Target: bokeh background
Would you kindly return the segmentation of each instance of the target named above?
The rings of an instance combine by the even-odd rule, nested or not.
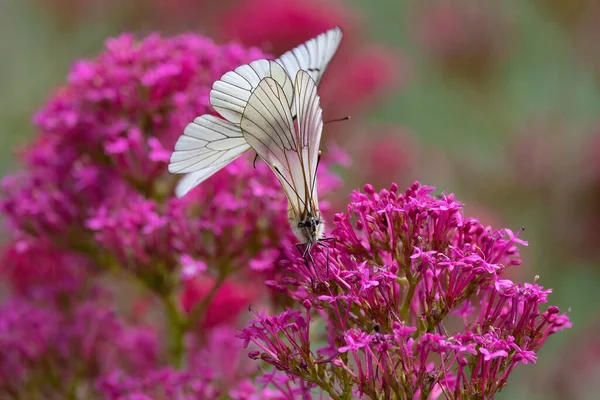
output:
[[[19,168],[14,153],[35,134],[30,118],[64,81],[70,65],[78,59],[92,57],[102,50],[105,39],[129,31],[141,36],[154,31],[167,35],[190,31],[206,34],[220,41],[238,40],[277,55],[335,24],[343,26],[346,35],[339,54],[324,79],[324,111],[327,119],[351,115],[352,120],[327,127],[327,149],[338,147],[349,154],[350,165],[340,170],[345,182],[337,200],[342,205],[347,192],[368,182],[381,187],[395,180],[402,187],[416,180],[453,193],[466,203],[466,212],[496,226],[526,229],[521,237],[529,241],[520,272],[527,281],[539,274],[541,285],[554,288],[553,303],[570,312],[574,328],[551,339],[541,353],[537,366],[521,365],[499,398],[597,398],[593,382],[600,374],[600,340],[594,334],[599,324],[600,280],[600,117],[600,2],[593,0],[486,1],[482,0],[399,0],[291,1],[299,4],[297,14],[278,13],[278,5],[286,1],[130,0],[10,0],[0,5],[0,122],[0,175]]]

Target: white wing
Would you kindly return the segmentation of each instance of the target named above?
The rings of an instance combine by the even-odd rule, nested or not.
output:
[[[187,194],[190,190],[197,186],[204,181],[223,168],[223,167],[229,163],[219,165],[212,167],[208,167],[199,171],[194,172],[184,175],[178,183],[175,189],[175,193],[178,198],[180,198]]]
[[[342,30],[336,27],[287,52],[275,61],[262,59],[241,66],[223,75],[220,80],[215,82],[210,93],[210,103],[229,123],[208,115],[203,115],[187,126],[183,134],[179,139],[169,165],[169,172],[174,173],[191,173],[179,182],[175,193],[179,198],[249,149],[238,126],[241,122],[243,113],[252,93],[264,78],[269,77],[277,83],[282,92],[287,104],[284,108],[290,111],[292,117],[296,117],[298,107],[294,103],[294,88],[290,77],[296,77],[299,70],[305,70],[315,82],[319,82],[328,64],[338,48],[342,38]],[[316,107],[320,110],[317,99]]]
[[[318,85],[329,63],[336,52],[342,40],[342,29],[338,27],[329,30],[285,53],[275,61],[270,61],[265,59],[254,61],[249,64],[243,65],[225,74],[217,81],[213,85],[210,95],[210,102],[214,109],[232,123],[239,124],[241,120],[243,111],[251,94],[263,78],[271,77],[282,87],[289,104],[292,105],[292,96],[293,90],[290,78],[294,78],[299,70],[306,70]],[[292,115],[295,116],[295,110],[292,110]]]
[[[210,94],[210,102],[214,109],[222,115],[227,120],[235,124],[239,124],[245,107],[251,94],[259,84],[262,79],[266,77],[270,77],[276,81],[284,90],[288,103],[291,104],[293,93],[292,83],[288,75],[281,65],[273,61],[261,59],[239,67],[232,71],[226,73],[217,81],[213,85]]]
[[[193,178],[187,177],[181,181],[176,194],[181,193],[185,194],[192,188],[214,174],[217,171],[247,151],[249,147],[245,140],[239,127],[219,118],[209,115],[204,115],[197,118],[191,123],[187,125],[182,136],[177,140],[174,151],[171,156],[168,168],[170,173],[194,173]]]
[[[322,126],[322,114],[316,89],[316,84],[307,71],[300,70],[296,76],[294,96],[295,110],[298,116],[298,128],[294,124],[291,108],[288,103],[283,88],[271,78],[264,78],[250,97],[244,111],[240,126],[247,142],[273,170],[280,181],[291,205],[299,220],[308,211],[318,211],[318,204],[315,191],[315,179]]]
[[[297,118],[297,133],[301,150],[301,160],[303,164],[303,169],[307,171],[308,185],[310,195],[310,199],[314,210],[318,210],[318,199],[316,191],[316,175],[318,164],[320,143],[323,126],[322,114],[322,110],[320,106],[320,98],[317,92],[317,84],[310,75],[311,74],[304,71],[299,71],[296,76],[294,87],[294,102]]]
[[[282,65],[290,77],[296,77],[298,71],[303,70],[307,71],[313,80],[318,84],[329,63],[336,52],[341,42],[343,34],[341,28],[337,27],[325,32],[289,51],[285,53],[275,61]]]

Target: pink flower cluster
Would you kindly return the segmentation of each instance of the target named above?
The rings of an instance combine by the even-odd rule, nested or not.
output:
[[[0,208],[14,238],[4,251],[0,271],[12,294],[4,302],[0,326],[0,398],[28,389],[40,396],[67,395],[67,391],[100,391],[120,399],[129,394],[188,393],[204,398],[236,393],[261,393],[248,380],[257,368],[246,368],[238,374],[227,363],[219,370],[206,363],[205,351],[226,351],[236,339],[210,341],[214,330],[235,326],[241,311],[270,294],[261,281],[277,276],[276,260],[288,258],[296,239],[288,226],[285,197],[274,174],[263,162],[252,167],[252,155],[236,161],[182,199],[173,198],[178,177],[166,173],[170,150],[186,124],[196,116],[213,112],[207,97],[214,79],[242,64],[266,56],[262,51],[233,44],[219,46],[204,37],[188,34],[166,39],[154,34],[140,41],[128,34],[107,41],[106,50],[94,59],[78,61],[70,72],[67,85],[59,89],[33,120],[41,133],[20,155],[25,168],[3,179]],[[327,160],[319,175],[320,190],[336,187],[338,179],[327,172]],[[115,309],[129,309],[124,316],[117,316]],[[283,384],[280,390],[298,390]],[[157,319],[156,312],[164,311],[164,318]]]
[[[483,226],[476,219],[463,217],[461,204],[451,195],[431,196],[432,188],[415,183],[404,193],[398,193],[397,186],[377,192],[368,184],[364,193],[354,192],[346,214],[336,214],[334,232],[335,248],[321,251],[315,255],[315,265],[309,268],[302,259],[286,263],[290,276],[269,284],[293,298],[305,308],[303,312],[290,310],[272,318],[260,313],[240,334],[246,345],[253,343],[257,349],[249,353],[250,358],[262,360],[285,372],[294,380],[303,380],[319,387],[333,398],[344,398],[353,395],[381,398],[487,398],[504,388],[510,374],[518,364],[535,363],[538,351],[550,335],[570,326],[569,319],[553,306],[541,309],[551,291],[533,283],[515,283],[503,277],[504,270],[520,263],[517,245],[527,245],[509,229],[497,230]],[[329,345],[314,351],[311,322],[317,317],[326,321],[327,331],[323,338]]]
[[[70,297],[69,301],[61,300],[13,298],[0,305],[0,391],[2,397],[10,398],[17,397],[28,387],[34,387],[36,392],[49,398],[62,397],[67,387],[74,391],[80,386],[82,377],[93,380],[118,368],[130,371],[144,372],[158,361],[159,344],[157,333],[152,326],[132,326],[117,315],[111,305],[105,304],[107,294],[96,291],[95,295],[80,299]]]

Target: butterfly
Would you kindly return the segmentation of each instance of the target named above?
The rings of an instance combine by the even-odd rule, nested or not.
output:
[[[325,32],[287,52],[275,60],[257,60],[228,72],[213,84],[210,94],[210,102],[213,107],[224,119],[206,114],[198,117],[186,126],[183,133],[177,141],[168,166],[169,173],[186,174],[179,182],[175,190],[177,197],[181,197],[247,151],[251,148],[244,136],[241,126],[244,111],[252,94],[265,78],[269,78],[281,87],[289,105],[293,104],[295,87],[292,81],[299,71],[305,71],[315,84],[319,83],[328,65],[338,48],[342,38],[342,30],[337,27]],[[292,118],[296,118],[296,107],[290,107]]]
[[[248,99],[240,121],[240,127],[245,140],[270,167],[280,181],[288,200],[288,220],[295,234],[305,247],[304,251],[299,250],[305,258],[314,244],[319,244],[324,235],[324,224],[319,209],[316,188],[316,174],[321,155],[319,148],[323,126],[322,113],[316,82],[306,70],[299,70],[296,74],[291,97],[289,93],[289,80],[285,80],[283,85],[271,76],[263,78]]]

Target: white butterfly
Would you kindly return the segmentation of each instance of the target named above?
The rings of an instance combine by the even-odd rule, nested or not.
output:
[[[322,114],[316,83],[307,71],[298,70],[293,87],[293,96],[288,96],[287,87],[271,77],[263,78],[249,98],[243,112],[240,125],[244,139],[271,168],[279,180],[288,199],[288,219],[295,234],[306,246],[304,252],[305,256],[314,244],[324,237],[324,225],[319,211],[316,187],[316,174],[320,156],[319,147],[323,125]]]
[[[170,159],[169,172],[187,175],[181,179],[176,188],[176,194],[179,198],[250,149],[240,127],[244,110],[253,92],[264,78],[268,77],[280,86],[289,105],[294,103],[294,86],[290,77],[296,77],[298,71],[304,70],[318,84],[328,64],[338,48],[342,38],[342,30],[336,27],[283,54],[280,58],[274,61],[262,59],[241,66],[223,75],[220,80],[215,82],[210,93],[210,104],[226,119],[221,119],[211,115],[202,115],[186,126],[183,134],[178,140]],[[295,109],[291,108],[292,117],[296,117]]]

